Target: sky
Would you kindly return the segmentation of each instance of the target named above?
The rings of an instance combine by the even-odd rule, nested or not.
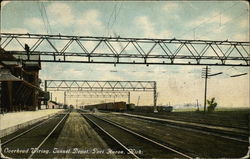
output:
[[[16,33],[60,34],[69,35],[94,36],[112,36],[146,38],[165,38],[215,40],[249,41],[249,4],[245,1],[148,1],[144,2],[122,1],[23,1],[3,1],[1,8],[1,32]],[[158,105],[184,105],[190,103],[194,103],[198,100],[201,105],[203,105],[204,95],[204,79],[201,78],[201,73],[203,66],[180,66],[172,65],[160,66],[130,65],[116,65],[118,66],[103,64],[76,64],[42,63],[42,69],[39,76],[43,80],[61,79],[74,80],[148,80],[157,82],[158,101]],[[211,73],[223,72],[222,75],[211,77],[208,81],[208,98],[215,97],[219,107],[249,107],[249,68],[243,67],[232,67],[212,66]],[[131,92],[131,102],[137,104],[140,95],[139,105],[153,105],[152,93],[135,92]],[[82,104],[99,103],[105,101],[113,101],[114,99],[67,99],[68,103],[81,105]],[[53,98],[60,102],[63,102],[62,92],[53,92]],[[229,76],[242,73],[248,73],[247,75],[233,78]],[[128,99],[115,99],[117,101]]]

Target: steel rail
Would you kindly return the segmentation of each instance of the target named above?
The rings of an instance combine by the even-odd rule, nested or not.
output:
[[[109,133],[101,127],[95,122],[85,115],[82,114],[82,116],[83,116],[96,126],[102,131],[106,134],[113,140],[121,146],[128,152],[132,155],[137,159],[141,158],[139,157],[135,154],[128,148],[124,145],[117,139],[114,137]]]
[[[204,126],[203,127],[198,123],[189,122],[190,125],[180,124],[183,121],[178,121],[181,122],[170,120],[171,119],[156,118],[137,116],[138,115],[131,116],[124,114],[121,115],[125,116],[130,117],[141,120],[146,121],[148,121],[160,124],[167,125],[171,127],[172,127],[176,128],[190,131],[195,132],[197,132],[208,135],[212,135],[218,137],[219,137],[236,141],[245,143],[249,143],[247,142],[249,141],[241,139],[236,137],[234,137],[228,133],[224,132],[222,132],[222,130],[213,131],[212,127],[211,129],[208,128],[210,125],[207,125],[208,127],[204,127]],[[246,137],[242,135],[240,135],[238,136],[244,137]],[[193,125],[193,124],[197,124],[198,125]],[[229,128],[231,127],[227,127],[225,128]],[[206,130],[202,130],[205,129],[206,128]],[[233,128],[232,126],[231,128]],[[165,123],[162,123],[163,122]]]
[[[33,157],[33,156],[39,149],[47,140],[57,128],[62,122],[70,112],[70,111],[66,114],[65,115],[58,123],[53,129],[44,139],[35,149],[35,151],[32,151],[31,155],[27,158],[30,159]]]
[[[18,138],[19,137],[20,137],[34,129],[39,126],[43,124],[48,121],[48,120],[52,118],[52,116],[48,118],[44,121],[38,124],[23,132],[17,135],[6,141],[1,144],[2,145],[0,146],[5,145],[10,142]]]
[[[91,116],[95,116],[94,117],[106,122],[111,124],[111,125],[115,126],[132,134],[144,139],[161,147],[165,149],[169,150],[178,154],[184,157],[191,159],[192,159],[194,158],[190,156],[185,154],[170,147],[162,144],[158,142],[148,138],[144,136],[133,131],[126,128],[111,121],[106,119],[104,119],[100,117],[98,117],[94,115]]]

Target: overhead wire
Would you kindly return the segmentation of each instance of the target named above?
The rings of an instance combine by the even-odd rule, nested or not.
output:
[[[220,13],[215,15],[215,16],[212,17],[207,20],[206,20],[203,22],[197,25],[191,29],[187,30],[186,33],[183,34],[179,37],[182,37],[190,32],[190,31],[195,30],[204,24],[210,21],[214,18],[219,17],[217,16],[221,16],[221,14],[227,11],[228,11],[228,9],[232,8],[239,4],[240,3],[236,2],[234,4],[229,7],[224,9],[221,11],[220,12]]]
[[[114,18],[113,22],[110,28],[112,29],[112,28],[117,21],[117,17],[118,17],[122,6],[122,2],[120,2],[119,8],[116,7],[115,11]]]
[[[109,36],[110,28],[110,22],[113,15],[116,9],[117,4],[116,2],[111,13],[108,20],[107,27],[107,36]]]
[[[48,34],[48,31],[46,25],[45,18],[44,17],[42,8],[40,4],[41,4],[41,2],[37,2],[39,11],[42,18],[43,23],[44,27],[44,28]]]
[[[201,38],[203,36],[208,34],[209,33],[211,32],[209,31],[208,31],[204,33],[199,35],[200,36],[196,36]],[[241,15],[245,14],[245,11],[242,12],[242,13],[237,16],[236,16],[232,19],[238,19],[236,18],[243,16]],[[222,23],[220,27],[224,26],[229,23],[232,23],[234,21],[228,21],[223,24]],[[230,34],[234,32],[236,32],[234,31],[232,32],[230,32]]]
[[[43,2],[41,3],[44,11],[46,22],[48,30],[48,32],[49,30],[51,34],[52,32],[52,31],[51,27],[47,13],[46,8]]]

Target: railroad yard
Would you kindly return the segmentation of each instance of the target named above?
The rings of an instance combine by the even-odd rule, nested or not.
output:
[[[97,112],[93,113],[88,110],[75,109],[57,113],[49,118],[19,130],[1,138],[2,152],[4,156],[14,158],[197,158],[237,158],[242,157],[247,154],[249,142],[248,141],[249,129],[218,126],[210,127],[206,124],[200,124],[192,122],[176,123],[169,120],[164,121],[163,114],[152,117],[141,115],[137,115],[129,113],[115,112]],[[205,129],[206,125],[209,128]]]
[[[246,159],[250,158],[250,104],[249,75],[250,71],[249,12],[249,4],[244,1],[171,1],[104,1],[18,1],[0,0],[0,159],[24,158],[59,159],[130,159],[207,158],[239,158]]]

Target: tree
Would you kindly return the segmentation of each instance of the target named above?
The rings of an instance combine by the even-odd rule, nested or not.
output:
[[[215,102],[215,97],[211,98],[211,100],[207,100],[208,106],[209,104],[208,108],[208,112],[213,112],[215,109],[217,105],[217,102]]]

